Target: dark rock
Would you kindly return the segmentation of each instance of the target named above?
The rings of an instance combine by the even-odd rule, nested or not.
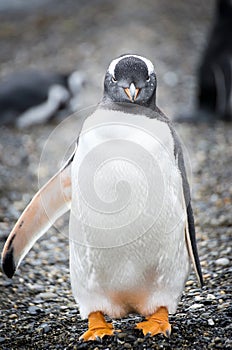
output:
[[[42,310],[37,306],[30,306],[28,309],[29,314],[33,315],[37,315],[37,314],[42,312]]]

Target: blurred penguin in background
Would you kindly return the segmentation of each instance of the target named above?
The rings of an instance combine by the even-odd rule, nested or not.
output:
[[[55,72],[34,70],[27,70],[25,71],[13,73],[3,79],[0,83],[0,125],[12,124],[21,129],[28,127],[35,124],[42,124],[47,122],[58,114],[62,110],[67,109],[67,113],[63,114],[65,115],[76,110],[79,106],[79,102],[78,98],[84,83],[84,73],[77,71],[67,74]]]
[[[198,108],[209,115],[209,118],[214,118],[226,121],[232,121],[232,0],[218,0],[216,3],[216,14],[213,27],[210,34],[209,41],[201,61],[198,73]]]
[[[201,58],[197,73],[197,83],[196,110],[191,115],[178,117],[174,120],[181,122],[213,122],[217,120],[232,121],[232,0],[216,0],[215,13],[212,27],[209,36],[206,47]]]

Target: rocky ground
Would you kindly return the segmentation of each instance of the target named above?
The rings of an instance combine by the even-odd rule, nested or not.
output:
[[[231,169],[232,161],[232,128],[230,124],[219,123],[215,125],[176,125],[187,151],[189,173],[191,177],[193,204],[196,220],[197,238],[205,285],[203,289],[199,289],[194,273],[190,275],[176,314],[170,317],[173,328],[172,335],[169,339],[159,335],[154,338],[144,338],[140,332],[132,328],[141,318],[136,314],[120,320],[114,320],[115,327],[123,331],[113,338],[91,343],[82,343],[77,339],[86,330],[87,322],[80,319],[70,288],[68,255],[67,217],[62,218],[33,248],[22,263],[13,280],[9,280],[0,271],[0,349],[186,349],[228,349],[232,348],[231,333],[231,248],[230,244],[232,227],[231,209],[232,201]],[[213,1],[204,2],[195,0],[190,3],[183,1],[132,1],[128,0],[113,2],[103,1],[32,1],[33,6],[25,7],[25,1],[18,2],[21,6],[17,7],[15,1],[11,0],[6,7],[0,8],[1,76],[29,66],[43,68],[65,70],[76,68],[86,71],[88,83],[83,94],[83,108],[95,105],[101,96],[104,71],[112,58],[124,52],[135,52],[146,56],[154,61],[158,77],[158,105],[171,117],[180,113],[187,113],[194,103],[195,69],[206,39],[205,35],[208,29],[213,9]],[[18,217],[39,186],[57,170],[80,128],[80,118],[91,109],[87,109],[58,126],[54,123],[21,131],[6,127],[0,128],[0,246],[2,247],[7,235]]]

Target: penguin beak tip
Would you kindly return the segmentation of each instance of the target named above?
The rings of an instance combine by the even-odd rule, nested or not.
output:
[[[124,88],[124,90],[126,94],[132,103],[134,103],[137,97],[140,90],[138,87],[137,89],[133,83],[131,83],[129,88]]]

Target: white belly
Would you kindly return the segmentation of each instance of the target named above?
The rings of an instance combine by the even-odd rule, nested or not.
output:
[[[120,317],[131,311],[136,311],[144,315],[152,313],[159,306],[167,306],[170,312],[174,312],[189,269],[189,260],[185,240],[184,229],[186,218],[182,195],[182,181],[174,156],[174,146],[169,128],[165,123],[142,116],[127,115],[118,112],[98,111],[87,119],[79,139],[78,149],[72,167],[72,203],[70,223],[70,265],[73,293],[79,304],[81,315],[86,318],[90,312],[99,310],[113,317]]]

